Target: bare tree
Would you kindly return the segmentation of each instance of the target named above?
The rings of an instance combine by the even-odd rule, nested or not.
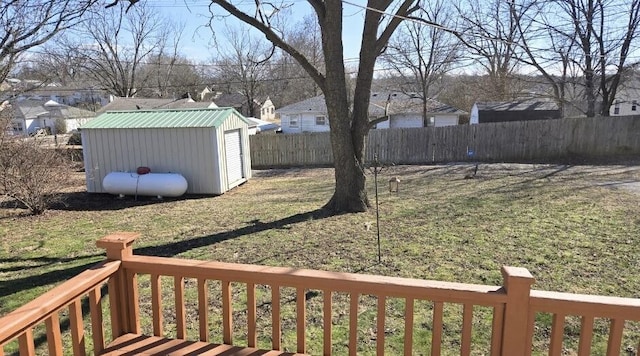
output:
[[[270,75],[272,80],[269,86],[269,95],[275,100],[283,106],[309,98],[317,96],[321,94],[320,88],[299,63],[287,53],[280,50],[277,57],[270,61],[271,70]],[[286,40],[297,50],[305,55],[313,66],[323,72],[324,59],[322,49],[322,43],[321,34],[318,23],[312,15],[308,15],[303,18],[301,22],[295,24],[290,32],[288,32]]]
[[[456,6],[458,15],[461,19],[461,23],[455,33],[462,43],[468,48],[471,56],[489,78],[489,86],[484,88],[483,100],[503,100],[513,98],[520,90],[516,76],[518,65],[522,52],[518,44],[520,36],[514,16],[515,1],[492,0],[488,1],[465,0]]]
[[[68,160],[53,149],[44,147],[36,138],[25,139],[21,137],[9,135],[7,130],[14,115],[12,111],[8,105],[1,105],[0,110],[0,195],[13,199],[27,208],[31,213],[36,215],[41,214],[53,204],[62,201],[61,189],[68,182],[70,167]]]
[[[151,11],[144,0],[131,8],[121,4],[107,10],[101,9],[90,13],[87,19],[78,30],[81,38],[89,38],[92,43],[86,43],[76,48],[78,55],[85,59],[83,70],[94,80],[115,95],[125,97],[134,96],[141,86],[146,84],[146,77],[141,77],[140,67],[155,53],[162,53],[168,41],[169,30],[170,26],[167,21]]]
[[[453,15],[448,7],[450,3],[444,0],[436,0],[424,5],[419,14],[426,22],[411,21],[404,23],[390,41],[388,48],[381,58],[392,70],[394,75],[400,79],[400,87],[403,92],[414,95],[422,100],[423,120],[427,121],[427,104],[430,98],[435,94],[434,85],[440,82],[445,74],[458,65],[461,46],[459,42],[451,32],[445,31],[440,27],[451,27]],[[439,24],[440,26],[428,26],[425,22]]]
[[[170,55],[155,54],[141,68],[141,77],[146,78],[138,92],[141,96],[148,97],[177,98],[182,97],[187,94],[195,95],[196,91],[201,90],[203,85],[206,81],[201,72],[199,65],[179,54],[175,53]]]
[[[237,91],[243,95],[247,109],[247,115],[254,117],[260,113],[254,111],[256,110],[254,104],[262,93],[262,87],[269,74],[268,67],[268,62],[274,52],[274,48],[269,46],[253,37],[247,29],[235,28],[229,27],[225,34],[228,46],[224,46],[220,43],[217,44],[218,59],[215,64],[214,71],[214,75],[219,81],[227,84],[231,91]]]
[[[372,125],[368,117],[370,94],[376,60],[385,48],[390,37],[404,19],[419,9],[416,0],[367,0],[362,33],[358,68],[351,107],[345,71],[343,40],[343,2],[339,0],[306,0],[316,17],[322,37],[324,65],[321,69],[313,65],[309,58],[292,46],[285,38],[276,26],[276,18],[281,12],[276,4],[256,1],[252,6],[243,1],[221,0],[213,0],[210,9],[212,17],[220,15],[230,15],[261,32],[275,46],[289,54],[301,65],[322,91],[324,95],[331,129],[330,133],[335,169],[335,189],[332,197],[324,207],[337,212],[354,212],[367,211],[369,204],[365,184],[364,152],[366,137]],[[218,13],[216,5],[224,10],[222,14]]]
[[[567,106],[575,104],[579,90],[577,85],[579,81],[576,71],[577,67],[574,61],[576,54],[576,39],[559,35],[554,28],[547,26],[538,26],[539,23],[548,23],[550,14],[545,12],[534,0],[526,4],[521,4],[521,11],[516,11],[515,5],[511,7],[512,16],[515,21],[524,55],[519,58],[521,62],[533,67],[538,71],[544,80],[543,81],[551,86],[553,92],[551,96],[557,103],[563,116],[567,115]],[[536,44],[540,44],[539,38],[547,38],[547,42],[544,46],[536,47]]]
[[[574,0],[565,0],[557,3],[567,16],[567,22],[573,25],[573,33],[568,33],[556,27],[557,31],[561,33],[567,38],[575,38],[582,55],[579,63],[584,73],[584,81],[587,103],[587,117],[594,116],[596,110],[597,90],[602,98],[601,115],[608,116],[626,67],[629,55],[638,39],[640,22],[640,0],[625,1],[609,0],[592,0],[587,2]]]
[[[346,83],[343,40],[343,2],[339,0],[307,0],[316,17],[322,38],[324,63],[323,67],[314,66],[310,59],[291,45],[274,26],[276,17],[279,13],[272,3],[264,3],[257,1],[254,9],[248,9],[245,2],[241,4],[244,11],[239,8],[241,1],[221,0],[212,0],[211,12],[213,17],[218,14],[216,5],[223,9],[225,13],[233,16],[264,34],[271,43],[291,55],[308,73],[324,94],[331,129],[330,133],[335,169],[335,189],[332,197],[324,207],[339,212],[352,212],[367,211],[369,204],[365,184],[364,152],[366,137],[372,125],[368,117],[370,94],[376,60],[385,48],[392,34],[406,17],[419,9],[416,0],[367,0],[362,33],[358,68],[355,83],[352,105]]]
[[[50,83],[54,82],[66,86],[87,78],[81,69],[86,61],[84,57],[78,55],[78,50],[81,46],[81,44],[68,36],[62,34],[41,47],[38,52],[34,53],[28,61],[30,65],[20,69],[23,78],[35,79],[45,83]]]
[[[146,97],[153,97],[176,98],[193,93],[200,90],[205,81],[198,65],[192,61],[180,54],[180,45],[184,27],[183,25],[168,23],[165,31],[173,35],[161,38],[166,42],[158,45],[158,50],[151,54],[142,66],[140,72],[142,77],[147,79],[141,86],[139,93]]]
[[[595,116],[596,112],[604,116],[608,116],[624,74],[630,65],[629,60],[630,54],[638,48],[637,44],[640,27],[640,0],[591,0],[587,1],[573,0],[560,0],[551,2],[536,0],[530,0],[522,3],[518,12],[512,5],[512,15],[517,24],[522,46],[527,56],[521,59],[524,63],[534,66],[552,86],[557,100],[564,104],[571,102],[565,98],[568,84],[572,88],[581,87],[580,94],[586,103],[585,114],[589,117]],[[581,78],[573,79],[577,73]],[[598,105],[601,98],[602,104]]]
[[[78,24],[85,13],[97,0],[35,0],[26,1],[12,0],[0,0],[0,82],[4,80],[17,61],[19,55],[32,48],[43,44],[54,37],[60,32]]]

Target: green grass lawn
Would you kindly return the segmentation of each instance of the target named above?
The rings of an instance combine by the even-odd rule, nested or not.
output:
[[[135,245],[136,253],[184,258],[306,268],[497,285],[501,284],[500,266],[508,265],[528,268],[537,280],[533,288],[566,292],[638,297],[640,293],[640,166],[585,166],[481,164],[476,179],[463,179],[473,166],[467,165],[391,167],[380,176],[379,201],[382,262],[377,261],[375,207],[366,213],[329,216],[313,213],[327,201],[333,190],[333,169],[304,169],[257,171],[249,182],[221,196],[158,200],[146,198],[135,201],[129,197],[122,200],[106,195],[85,194],[81,174],[67,190],[67,205],[50,210],[42,216],[26,216],[10,202],[4,201],[0,210],[0,314],[5,314],[103,258],[103,252],[94,246],[98,238],[115,231],[135,231],[143,234]],[[392,326],[388,336],[390,353],[395,353],[393,343],[402,341],[402,328],[395,331]],[[386,183],[391,175],[401,178],[400,193],[388,193]],[[367,342],[368,330],[363,330],[362,354],[367,354],[376,341]],[[403,302],[391,300],[389,313],[402,315]],[[338,315],[334,321],[336,333],[347,332],[345,320]],[[456,329],[446,331],[454,354]],[[368,181],[370,201],[375,202],[372,176]],[[375,318],[374,311],[361,313],[362,321]],[[418,339],[428,338],[429,330],[416,331]],[[569,342],[564,346],[569,352],[576,347]],[[542,327],[550,326],[550,320],[540,320]],[[315,354],[322,343],[310,345]],[[422,308],[426,316],[430,306]]]

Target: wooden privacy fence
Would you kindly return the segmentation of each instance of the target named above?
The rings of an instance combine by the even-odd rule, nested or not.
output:
[[[490,123],[475,125],[463,125],[440,127],[370,130],[366,150],[366,160],[371,161],[376,153],[382,162],[401,164],[420,164],[469,161],[474,162],[553,162],[580,159],[600,159],[606,157],[640,154],[640,116],[575,118],[552,120]],[[294,166],[314,166],[333,165],[329,133],[304,133],[306,134],[254,135],[250,140],[252,166],[256,168],[270,168]]]
[[[121,233],[98,240],[98,246],[107,249],[107,260],[84,272],[13,312],[0,318],[0,355],[18,350],[21,355],[34,355],[38,353],[84,355],[92,350],[95,355],[171,354],[244,355],[263,354],[254,347],[276,350],[295,350],[299,353],[353,355],[375,351],[376,355],[391,354],[483,354],[513,356],[539,354],[545,350],[551,355],[562,355],[568,348],[580,356],[595,354],[621,355],[631,341],[633,350],[638,344],[637,324],[630,321],[640,321],[640,299],[635,299],[550,292],[530,289],[535,280],[525,268],[502,267],[503,286],[491,286],[347,273],[213,262],[133,255],[132,245],[138,234]],[[68,332],[61,327],[68,320]],[[268,355],[284,355],[280,351]],[[450,313],[453,306],[458,312]]]

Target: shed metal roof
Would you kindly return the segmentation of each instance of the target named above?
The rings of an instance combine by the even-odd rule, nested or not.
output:
[[[218,127],[230,116],[234,114],[242,120],[247,123],[247,120],[240,114],[232,108],[213,108],[209,109],[191,109],[145,110],[123,111],[109,111],[100,115],[96,118],[81,127],[81,129],[105,129],[124,128],[131,129],[154,128],[193,128]]]

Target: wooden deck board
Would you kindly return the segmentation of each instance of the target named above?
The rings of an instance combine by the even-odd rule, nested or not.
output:
[[[126,334],[112,341],[101,355],[108,356],[158,355],[174,356],[197,355],[203,355],[211,356],[215,355],[226,356],[285,356],[304,355],[300,354],[286,352],[234,346],[208,343],[204,342],[173,339],[135,334]]]

